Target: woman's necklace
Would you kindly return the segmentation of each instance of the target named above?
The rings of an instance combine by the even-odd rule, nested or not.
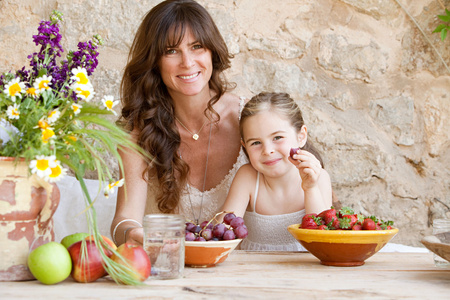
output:
[[[210,126],[208,144],[206,159],[205,169],[203,183],[202,193],[200,207],[199,214],[198,218],[196,218],[191,199],[190,195],[190,191],[188,191],[188,196],[191,210],[193,218],[196,223],[196,225],[200,225],[199,222],[202,212],[202,208],[204,196],[206,184],[206,180],[208,165],[209,154],[210,148],[211,136],[212,128],[212,124],[210,124]]]
[[[206,120],[198,131],[197,133],[194,133],[189,130],[175,115],[175,118],[181,126],[185,129],[191,134],[193,139],[196,140],[198,140],[199,136],[198,134],[199,134],[208,121],[208,119]]]

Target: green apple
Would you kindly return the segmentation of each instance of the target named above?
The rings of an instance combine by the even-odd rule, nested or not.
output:
[[[62,244],[55,242],[49,242],[38,247],[31,252],[28,257],[28,267],[35,278],[41,282],[48,285],[57,283],[63,281],[70,275],[72,268],[72,261],[69,252]]]
[[[89,236],[90,236],[89,234],[84,232],[79,232],[81,233],[76,233],[69,235],[65,236],[61,241],[61,244],[67,248],[68,248],[73,244],[84,239]]]

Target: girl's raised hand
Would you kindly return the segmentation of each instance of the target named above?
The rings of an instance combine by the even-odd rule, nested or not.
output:
[[[311,153],[307,151],[303,150],[298,150],[296,154],[294,150],[293,156],[292,154],[289,159],[299,170],[300,175],[302,180],[302,189],[306,190],[317,186],[318,180],[322,170],[321,162]]]

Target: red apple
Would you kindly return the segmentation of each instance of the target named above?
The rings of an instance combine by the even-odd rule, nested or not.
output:
[[[151,263],[149,257],[143,247],[136,245],[128,243],[124,243],[118,247],[116,251],[122,256],[122,258],[115,254],[114,253],[111,259],[114,261],[131,269],[134,272],[128,272],[128,274],[137,280],[142,281],[146,280],[150,276],[151,270]]]
[[[88,282],[92,282],[100,278],[106,274],[106,272],[102,263],[103,261],[101,254],[94,242],[89,240],[82,240],[71,245],[68,249],[70,255],[72,260],[73,266],[71,274],[72,278],[76,281],[85,283]]]
[[[117,247],[114,243],[114,242],[110,240],[110,239],[105,236],[102,235],[101,237],[106,244],[110,247],[115,250],[117,249]],[[102,247],[107,251],[105,252],[108,257],[111,257],[113,253],[112,252],[111,250],[104,246]],[[90,241],[94,241],[94,236],[92,235],[85,238],[85,239]],[[101,241],[100,242],[101,244]]]

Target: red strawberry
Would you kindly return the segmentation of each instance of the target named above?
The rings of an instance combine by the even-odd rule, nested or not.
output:
[[[318,229],[321,230],[328,230],[328,227],[325,225],[323,224],[319,226]]]
[[[362,230],[363,229],[361,224],[355,224],[352,228],[352,230]]]
[[[340,221],[340,228],[343,229],[352,229],[352,227],[356,224],[358,220],[357,215],[353,214],[351,215],[343,215]]]
[[[323,223],[327,225],[330,223],[334,221],[334,219],[337,219],[336,212],[336,211],[332,206],[332,208],[321,212],[321,213],[318,214],[318,218],[319,217],[325,222]]]
[[[363,230],[375,230],[376,228],[376,224],[373,219],[369,218],[365,218],[362,227]]]
[[[317,217],[317,214],[313,213],[305,215],[302,219],[301,228],[306,229],[318,229],[319,225],[321,225],[321,219]]]

